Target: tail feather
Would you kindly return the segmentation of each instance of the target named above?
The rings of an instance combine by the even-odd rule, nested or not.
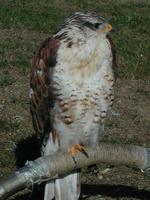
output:
[[[70,174],[62,178],[56,180],[55,183],[55,190],[54,188],[55,198],[57,200],[78,200],[80,195],[80,174],[79,172],[75,172],[72,174]]]
[[[78,200],[80,195],[80,173],[78,172],[73,172],[70,174],[65,176],[55,180],[56,181],[51,181],[47,183],[46,183],[44,196],[44,200],[52,200],[55,196],[55,200]],[[47,141],[46,145],[43,146],[42,151],[44,155],[52,155],[57,151],[59,150],[58,140],[53,141],[51,132],[49,138]]]
[[[55,195],[54,190],[54,181],[52,181],[47,183],[46,182],[44,196],[44,200],[52,200],[53,199]]]

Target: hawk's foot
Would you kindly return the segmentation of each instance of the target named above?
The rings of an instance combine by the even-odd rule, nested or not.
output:
[[[78,151],[82,153],[88,158],[88,155],[84,148],[84,145],[82,144],[75,144],[70,148],[69,153],[70,153],[72,157],[76,164],[75,156],[76,157]]]

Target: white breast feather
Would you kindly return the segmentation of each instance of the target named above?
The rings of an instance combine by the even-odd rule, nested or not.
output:
[[[109,75],[109,76],[113,81],[112,62],[112,54],[109,41],[105,38],[98,37],[100,38],[89,39],[85,44],[80,45],[79,43],[72,46],[72,48],[67,48],[66,44],[62,43],[58,51],[57,67],[56,65],[53,75],[54,87],[59,94],[59,98],[62,94],[62,99],[68,98],[72,98],[73,95],[76,100],[76,105],[70,110],[68,114],[73,112],[74,118],[74,122],[68,126],[64,124],[59,118],[59,116],[62,111],[58,103],[56,103],[54,110],[55,120],[55,127],[59,134],[63,145],[62,149],[68,148],[69,143],[71,146],[71,141],[79,143],[87,140],[87,144],[89,142],[95,144],[103,126],[100,122],[95,124],[94,121],[98,120],[101,116],[101,112],[103,112],[103,116],[107,111],[109,106],[104,94],[112,88],[112,84],[105,78],[105,75]],[[68,135],[68,142],[64,136]],[[82,102],[86,99],[84,105]],[[62,139],[65,138],[65,141]]]

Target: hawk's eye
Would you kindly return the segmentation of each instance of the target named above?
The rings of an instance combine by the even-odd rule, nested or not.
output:
[[[84,27],[85,26],[93,30],[95,30],[95,28],[92,23],[87,21],[87,22],[84,23]]]
[[[86,26],[91,29],[94,30],[100,28],[100,26],[104,23],[94,23],[94,24],[90,22],[86,22],[85,21],[84,26]]]
[[[102,24],[103,23],[95,23],[94,26],[97,30]]]

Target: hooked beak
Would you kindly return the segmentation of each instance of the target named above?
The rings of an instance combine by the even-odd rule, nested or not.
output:
[[[113,28],[111,24],[106,24],[106,28],[105,26],[106,32],[110,32]]]
[[[106,22],[103,26],[98,29],[97,28],[97,32],[102,32],[100,33],[104,32],[102,33],[108,33],[113,30],[113,28],[111,24],[107,23]]]

